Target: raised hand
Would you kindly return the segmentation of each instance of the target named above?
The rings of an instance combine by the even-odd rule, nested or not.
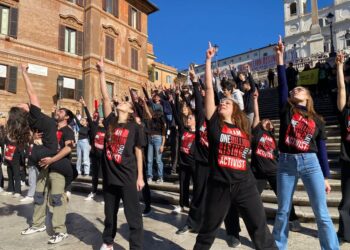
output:
[[[84,108],[86,105],[85,101],[83,97],[80,97],[79,103],[80,102],[83,106]]]
[[[100,62],[99,60],[96,64],[96,67],[99,73],[105,72],[104,71],[104,59],[105,58],[101,57]]]
[[[215,56],[216,50],[213,46],[212,48],[211,42],[209,42],[209,46],[207,51],[206,52],[206,59],[209,60],[210,60]]]
[[[22,63],[21,66],[22,73],[27,73],[29,67],[28,64],[24,63]]]
[[[283,44],[281,35],[279,35],[279,40],[277,46],[275,48],[276,54],[279,56],[283,56],[284,50],[284,44]]]
[[[256,89],[253,95],[253,98],[256,100],[258,100],[259,94],[258,90]]]
[[[192,82],[198,82],[198,77],[195,72],[194,67],[194,66],[192,63],[189,67],[189,75]]]
[[[343,52],[338,52],[336,59],[336,63],[339,67],[339,65],[343,65],[345,60]]]

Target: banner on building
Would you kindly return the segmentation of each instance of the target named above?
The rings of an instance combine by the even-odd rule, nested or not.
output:
[[[274,55],[269,55],[271,56],[266,56],[262,58],[250,61],[250,62],[245,63],[238,66],[238,71],[245,71],[244,66],[246,64],[250,65],[251,71],[260,71],[267,70],[271,68],[275,68],[276,66],[276,56]]]
[[[319,76],[319,69],[314,69],[312,70],[304,71],[299,73],[299,76],[298,85],[302,86],[307,85],[313,85],[318,84]]]

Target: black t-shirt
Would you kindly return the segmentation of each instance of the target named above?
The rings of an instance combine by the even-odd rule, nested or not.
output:
[[[137,176],[137,164],[134,147],[141,147],[145,146],[145,141],[144,132],[141,126],[140,126],[134,122],[129,122],[126,124],[117,124],[115,115],[112,112],[103,122],[107,132],[105,140],[105,148],[104,159],[105,163],[103,168],[104,180],[107,185],[114,185],[121,186],[133,184],[136,184]],[[110,127],[113,123],[115,127],[111,132],[111,135],[108,135]]]
[[[341,148],[340,159],[341,159],[345,161],[350,162],[350,108],[344,108],[344,109],[339,115],[340,124],[341,132]]]
[[[103,155],[104,145],[105,141],[105,137],[106,131],[104,127],[97,127],[97,129],[92,145],[92,152],[95,156],[100,157]]]
[[[62,160],[57,161],[50,165],[50,171],[56,172],[61,174],[65,176],[71,176],[73,175],[72,171],[71,160],[71,154],[67,154]],[[66,141],[74,141],[75,139],[74,133],[72,129],[68,126],[66,126],[61,128],[57,131],[56,136],[57,138],[59,151],[63,149],[66,145]]]
[[[215,112],[210,121],[207,121],[208,128],[209,150],[209,163],[212,170],[210,173],[210,177],[216,180],[229,184],[250,180],[251,172],[247,160],[247,156],[250,150],[250,142],[249,135],[245,134],[244,132],[234,125],[226,123],[225,122],[221,128],[219,117],[217,112]]]
[[[195,165],[195,152],[196,148],[195,137],[195,132],[194,132],[186,130],[181,134],[180,140],[181,138],[180,145],[180,167],[190,167]]]
[[[146,123],[146,130],[145,132],[149,135],[162,135],[163,131],[165,128],[165,120],[163,115],[157,115],[148,120],[147,118],[145,125]]]
[[[280,116],[281,126],[280,124],[279,146],[279,150],[284,153],[296,154],[301,153],[318,153],[317,143],[318,139],[326,140],[325,129],[325,123],[317,119],[309,119],[305,117],[299,112],[293,113],[289,104],[285,104],[287,105],[281,110]]]
[[[260,123],[257,127],[252,130],[252,159],[251,166],[254,172],[258,174],[275,175],[277,172],[277,163],[278,151],[277,144],[274,137],[274,133],[270,131],[265,131],[262,127]]]
[[[89,129],[90,131],[89,127],[87,127],[81,126],[80,128],[79,126],[78,140],[89,139]]]
[[[43,145],[54,152],[57,152],[57,147],[58,145],[56,136],[57,126],[55,120],[41,112],[41,109],[37,107],[34,105],[30,105],[29,116],[29,123],[32,130],[37,131],[40,133],[43,133],[42,140]]]
[[[201,164],[202,166],[208,164],[208,153],[209,145],[207,131],[207,124],[205,120],[197,125],[196,128],[196,148],[195,157],[196,161],[198,161],[202,163],[207,163],[205,164]]]

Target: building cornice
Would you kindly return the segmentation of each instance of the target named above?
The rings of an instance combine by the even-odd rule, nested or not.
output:
[[[128,2],[133,6],[139,10],[149,15],[159,10],[158,7],[149,1],[147,0],[125,0]]]

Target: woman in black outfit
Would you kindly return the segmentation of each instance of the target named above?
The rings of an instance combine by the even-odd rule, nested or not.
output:
[[[210,173],[208,184],[206,207],[204,218],[204,222],[199,232],[194,249],[209,249],[215,239],[216,233],[227,214],[231,204],[236,204],[241,215],[245,223],[250,236],[255,245],[256,249],[276,249],[274,240],[267,226],[265,213],[260,196],[255,185],[255,182],[248,165],[247,156],[250,150],[250,126],[245,114],[240,110],[238,105],[232,99],[223,99],[217,109],[216,107],[212,81],[211,60],[215,54],[215,50],[210,43],[206,55],[206,83],[205,112],[208,128]]]
[[[179,167],[180,189],[180,196],[179,207],[177,207],[172,211],[175,213],[179,213],[184,211],[184,207],[189,207],[189,189],[191,177],[193,179],[194,174],[195,170],[195,156],[196,146],[195,139],[196,125],[196,121],[195,116],[191,113],[185,117],[187,118],[184,122],[184,116],[180,115],[179,93],[176,93],[175,105],[172,96],[170,96],[171,105],[173,110],[173,114],[176,124],[178,127],[180,141],[179,142],[180,145],[179,150]]]
[[[142,148],[144,145],[144,134],[142,128],[134,122],[130,122],[129,118],[134,111],[131,103],[127,102],[120,102],[117,106],[117,116],[113,113],[109,96],[106,85],[103,59],[97,63],[97,68],[100,74],[100,86],[103,98],[104,116],[104,125],[106,129],[106,137],[105,141],[103,173],[104,183],[105,218],[104,225],[102,250],[108,250],[113,249],[113,243],[117,228],[117,216],[119,208],[120,198],[123,202],[125,215],[129,226],[130,234],[129,239],[130,249],[143,249],[143,225],[141,211],[138,196],[138,191],[141,191],[144,185],[143,176],[143,171]]]

